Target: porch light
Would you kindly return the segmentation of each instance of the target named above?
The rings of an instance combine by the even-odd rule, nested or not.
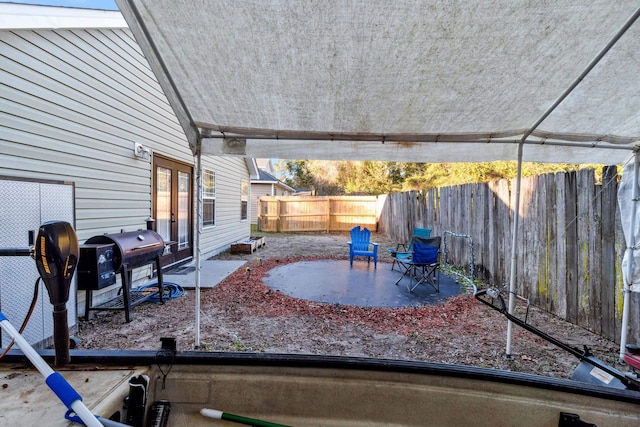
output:
[[[135,144],[134,142],[134,156],[138,157],[145,160],[150,160],[151,156],[151,149],[147,147],[145,147],[141,144],[136,142]]]

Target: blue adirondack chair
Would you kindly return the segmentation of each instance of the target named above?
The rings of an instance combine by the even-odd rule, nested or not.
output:
[[[353,266],[353,260],[355,256],[368,256],[368,264],[370,264],[371,259],[373,256],[374,268],[377,268],[377,259],[378,243],[374,243],[370,242],[371,231],[366,228],[361,228],[359,225],[350,230],[351,241],[348,242],[349,246],[350,265]]]

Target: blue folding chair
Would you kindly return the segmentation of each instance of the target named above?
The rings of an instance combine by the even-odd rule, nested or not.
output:
[[[351,239],[348,243],[349,247],[350,265],[353,266],[353,260],[355,256],[368,256],[368,263],[369,265],[372,257],[374,261],[374,268],[377,268],[377,259],[378,243],[374,243],[370,242],[371,231],[366,228],[361,228],[360,226],[356,226],[350,231]]]
[[[413,238],[413,250],[409,258],[397,258],[398,264],[404,268],[403,274],[398,279],[395,283],[397,286],[404,277],[409,277],[409,283],[406,288],[411,292],[419,285],[425,283],[431,285],[439,293],[439,258],[441,238],[440,236],[427,239]],[[414,279],[416,283],[413,285]]]
[[[431,228],[414,228],[412,237],[407,248],[407,245],[403,243],[399,243],[395,248],[388,248],[388,250],[394,259],[390,270],[394,271],[394,267],[398,265],[399,259],[406,260],[410,258],[413,250],[413,246],[414,238],[420,238],[425,239],[430,237],[431,232]],[[399,251],[402,246],[403,250]]]

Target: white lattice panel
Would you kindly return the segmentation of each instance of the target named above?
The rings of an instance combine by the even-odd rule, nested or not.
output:
[[[42,183],[40,187],[41,213],[41,223],[52,221],[64,221],[69,223],[74,227],[74,190],[72,185]],[[53,319],[52,315],[53,309],[49,301],[49,297],[46,290],[42,288],[43,296],[43,300],[46,301],[46,305],[43,309],[43,325],[45,336],[48,337],[53,335]],[[68,323],[69,327],[73,327],[76,323],[76,303],[77,275],[74,275],[69,294],[69,299],[67,303],[68,315]]]
[[[73,189],[72,185],[41,183],[26,181],[0,180],[0,248],[27,248],[29,230],[37,231],[41,223],[52,220],[61,220],[74,224]],[[33,295],[34,287],[38,274],[34,260],[28,257],[0,257],[0,309],[18,329],[28,311]],[[53,334],[53,309],[43,283],[41,282],[37,305],[23,334],[28,343],[35,344],[48,340]],[[75,297],[75,279],[67,306],[69,311],[69,325],[73,326],[76,322]],[[0,340],[3,347],[9,344],[9,338],[3,335]]]
[[[35,182],[0,180],[0,218],[2,218],[0,225],[0,247],[26,247],[28,244],[28,229],[36,230],[40,223],[40,203],[39,188],[40,184]]]
[[[35,266],[34,260],[29,257],[1,257],[0,262],[0,288],[2,288],[2,297],[0,303],[2,311],[17,330],[26,316],[32,299],[35,282],[39,276]],[[39,293],[37,305],[31,318],[25,330],[22,334],[29,343],[34,344],[39,342],[46,338],[43,319],[44,302],[48,303],[46,292],[41,289]],[[2,346],[6,347],[11,339],[4,333],[2,339]],[[52,317],[52,311],[49,307],[49,317]]]
[[[40,223],[40,207],[39,184],[34,182],[0,180],[0,240],[0,247],[28,247],[28,230],[36,230]],[[26,257],[0,257],[0,309],[14,325],[18,329],[28,311],[33,293],[33,286],[38,275],[33,259]],[[40,295],[39,304],[27,328],[23,333],[28,342],[33,343],[41,341],[44,335],[42,316],[42,299]],[[7,346],[10,340],[5,333],[2,337],[2,347]]]

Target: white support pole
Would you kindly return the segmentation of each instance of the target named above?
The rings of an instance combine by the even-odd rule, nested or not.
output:
[[[628,332],[630,295],[633,278],[633,273],[635,265],[635,259],[634,255],[636,243],[636,218],[638,210],[638,203],[639,191],[638,187],[640,166],[640,155],[636,153],[634,159],[634,168],[632,198],[632,212],[630,225],[630,229],[628,233],[629,239],[626,250],[627,260],[627,271],[625,283],[623,285],[623,305],[621,331],[619,360],[623,362]]]
[[[514,211],[514,217],[512,241],[512,253],[510,279],[509,312],[511,315],[515,301],[516,260],[517,256],[516,248],[517,236],[517,231],[519,223],[520,190],[521,178],[522,154],[524,143],[531,134],[541,125],[543,121],[553,113],[556,109],[586,77],[591,71],[602,59],[635,22],[640,16],[640,8],[638,8],[619,30],[573,82],[558,98],[538,119],[530,129],[524,134],[518,147],[518,168],[516,190],[516,197]],[[626,313],[628,323],[628,292],[629,288],[625,286],[624,304],[627,304],[623,310],[623,332],[626,341],[626,324],[624,318]],[[510,359],[511,343],[512,322],[508,321],[507,340],[505,357]],[[634,188],[634,193],[637,188],[637,182]],[[634,211],[635,209],[635,196],[634,197]],[[638,164],[636,155],[636,166]],[[632,234],[636,231],[632,229]],[[635,178],[637,178],[637,172]]]
[[[201,277],[201,247],[200,242],[202,226],[202,167],[201,146],[201,141],[199,138],[198,145],[199,145],[196,157],[197,168],[196,171],[197,189],[196,212],[195,261],[195,318],[195,349],[199,349],[200,345],[200,325],[201,321],[200,317]]]
[[[524,139],[518,144],[518,158],[517,169],[516,190],[513,214],[512,244],[511,251],[510,276],[508,308],[508,313],[513,314],[515,302],[515,290],[517,270],[517,247],[519,222],[520,206],[521,181],[522,177],[522,163]],[[506,346],[504,358],[511,359],[511,347],[513,323],[508,319],[507,330]]]

